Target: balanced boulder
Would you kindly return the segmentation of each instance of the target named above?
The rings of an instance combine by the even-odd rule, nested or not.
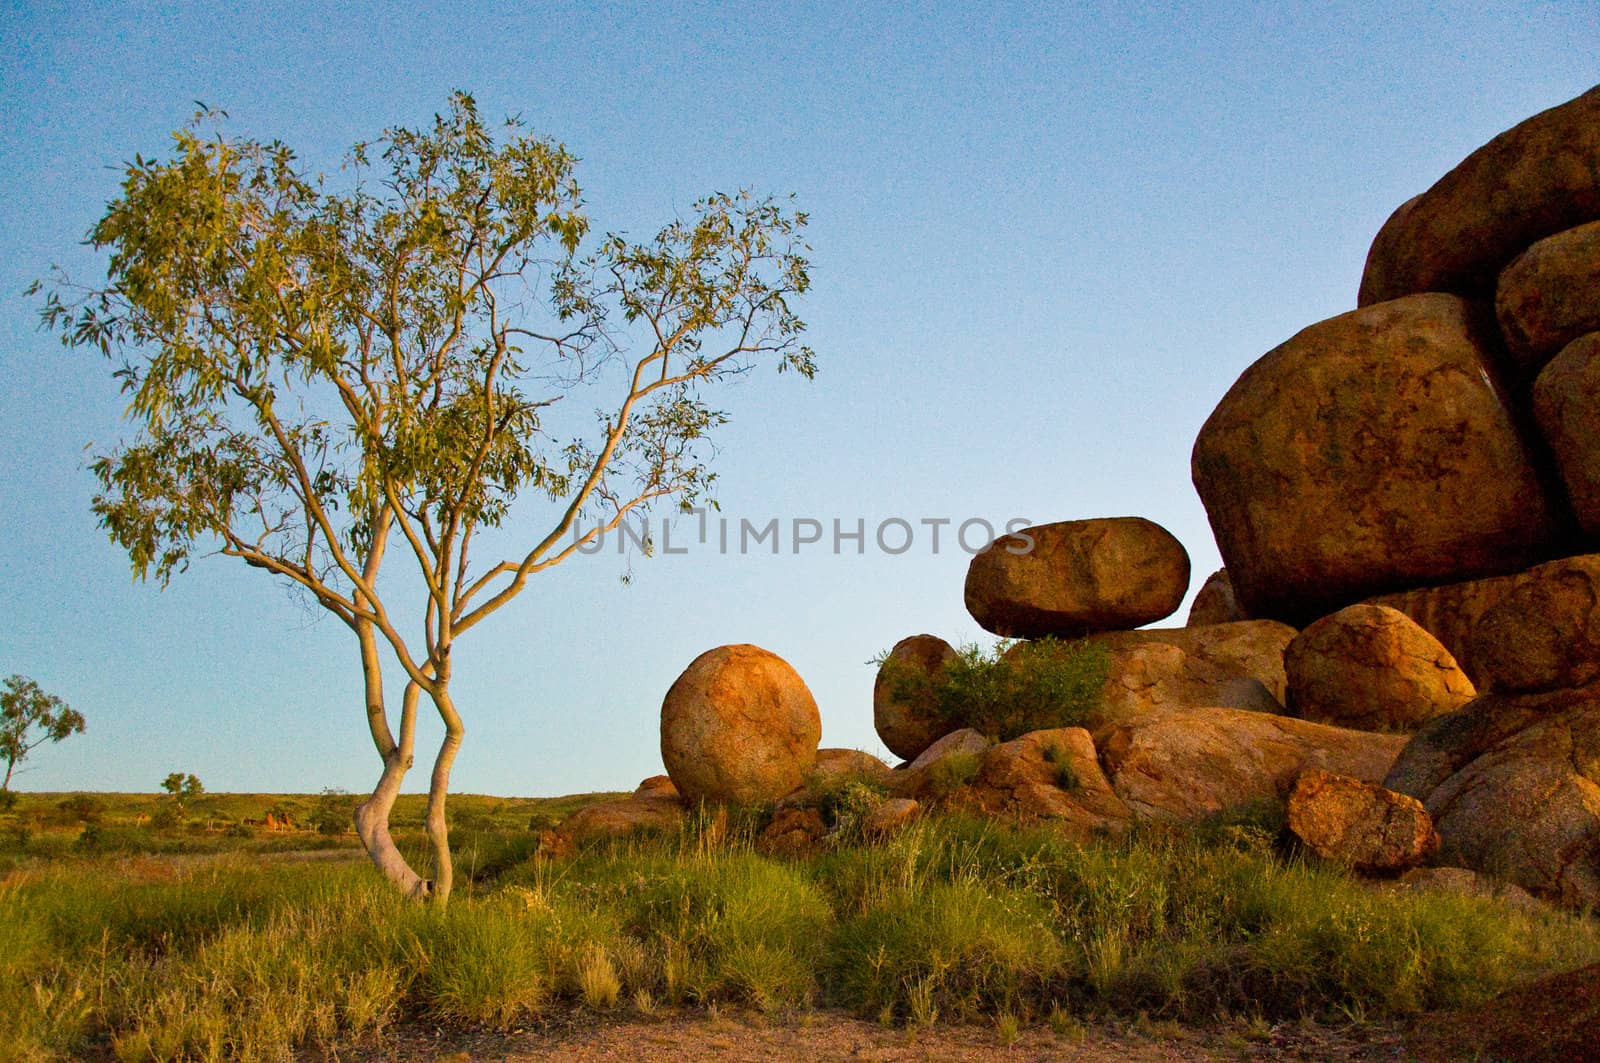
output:
[[[1072,637],[1094,632],[1136,627],[1164,618],[1177,609],[1188,589],[1190,570],[1188,554],[1168,531],[1143,518],[1124,517],[1063,522],[1036,526],[999,539],[971,560],[965,584],[965,606],[983,628],[1001,636],[1030,639],[1051,636]]]
[[[1465,301],[1447,294],[1421,294],[1351,312],[1307,328],[1248,368],[1205,422],[1194,448],[1191,471],[1240,603],[1250,614],[1301,623],[1370,596],[1414,586],[1503,574],[1552,557],[1566,529],[1491,375],[1492,326]]]
[[[663,761],[674,784],[686,800],[750,804],[779,799],[801,784],[815,762],[821,729],[817,704],[802,678],[779,656],[750,644],[717,647],[696,658],[668,691],[662,706],[661,747]]]
[[[1246,619],[1239,606],[1226,567],[1213,573],[1204,581],[1193,602],[1185,626],[1194,627],[1227,623]]]
[[[1398,873],[1423,863],[1437,850],[1439,840],[1425,807],[1415,799],[1354,778],[1316,769],[1303,773],[1296,782],[1287,802],[1288,827],[1305,845],[1320,856],[1368,873]]]
[[[1586,334],[1600,330],[1600,222],[1592,222],[1538,241],[1509,265],[1500,276],[1495,300],[1497,317],[1509,351],[1524,375],[1530,379],[1547,361],[1569,343]]]
[[[1575,340],[1560,351],[1539,374],[1533,389],[1533,413],[1553,456],[1579,524],[1589,537],[1600,537],[1600,330]]]
[[[930,634],[920,634],[900,640],[883,660],[874,683],[873,702],[875,730],[886,747],[897,756],[912,761],[942,735],[959,728],[941,716],[933,688],[934,681],[947,665],[956,659],[956,652],[946,641]]]
[[[1190,821],[1266,803],[1282,804],[1296,779],[1307,769],[1319,768],[1374,783],[1383,779],[1404,744],[1404,736],[1355,731],[1270,714],[1220,708],[1202,708],[1145,717],[1117,727],[1098,745],[1103,766],[1118,797],[1137,815],[1167,821]]]
[[[1364,730],[1411,731],[1431,719],[1457,709],[1475,696],[1476,689],[1448,651],[1432,636],[1403,613],[1385,606],[1356,604],[1316,621],[1291,642],[1285,655],[1291,713],[1303,719]]]
[[[1400,207],[1378,233],[1368,255],[1357,304],[1364,307],[1416,293],[1434,291],[1487,297],[1502,269],[1535,241],[1600,218],[1600,90],[1599,86],[1570,101],[1525,120],[1472,153],[1424,193]]]

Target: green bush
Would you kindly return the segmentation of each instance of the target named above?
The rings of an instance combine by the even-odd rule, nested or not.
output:
[[[1109,659],[1105,649],[1097,643],[1046,638],[1027,642],[998,641],[989,651],[976,644],[963,645],[941,671],[932,675],[885,652],[873,660],[895,699],[927,706],[952,729],[970,727],[1004,742],[1033,731],[1068,726],[1094,727],[1100,720]]]

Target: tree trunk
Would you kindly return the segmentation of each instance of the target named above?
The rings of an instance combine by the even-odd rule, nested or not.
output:
[[[448,692],[448,677],[441,668],[431,697],[445,726],[446,734],[436,758],[430,781],[426,820],[427,833],[433,848],[434,868],[433,897],[441,905],[447,903],[453,884],[453,861],[449,844],[445,805],[451,768],[464,735],[464,728]]]
[[[420,689],[415,682],[409,682],[404,690],[398,743],[389,730],[377,642],[370,622],[358,621],[356,627],[360,645],[369,729],[384,765],[382,773],[371,797],[357,808],[354,815],[355,829],[369,857],[380,872],[406,896],[416,900],[426,899],[431,891],[430,883],[412,869],[393,841],[389,827],[390,814],[404,778],[413,763],[416,712]]]
[[[389,818],[403,779],[413,762],[416,706],[420,690],[414,683],[409,683],[404,694],[399,742],[384,756],[384,769],[371,797],[356,809],[354,818],[356,830],[370,858],[381,873],[410,899],[427,899],[432,892],[431,884],[412,869],[394,843],[389,828]]]

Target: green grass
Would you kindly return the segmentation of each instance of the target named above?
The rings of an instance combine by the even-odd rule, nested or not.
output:
[[[1094,642],[1047,638],[1025,642],[1000,640],[987,650],[975,643],[961,646],[940,672],[932,674],[884,653],[873,659],[896,701],[928,706],[951,730],[970,727],[1003,742],[1037,730],[1074,726],[1094,727],[1102,721],[1105,682],[1109,665],[1107,650]]]
[[[253,853],[196,858],[66,855],[0,878],[0,1059],[65,1059],[96,1053],[128,1058],[274,1059],[302,1050],[337,1051],[400,1022],[509,1026],[568,1011],[728,1005],[786,1013],[826,1005],[891,1023],[983,1022],[1003,1031],[1040,1023],[1067,1030],[1106,1015],[1194,1021],[1218,1017],[1392,1017],[1475,1002],[1526,978],[1600,959],[1600,928],[1587,916],[1523,913],[1493,900],[1398,892],[1274,850],[1270,831],[1241,822],[1192,831],[1140,829],[1123,838],[1079,846],[1044,828],[1018,829],[968,817],[928,817],[879,847],[842,841],[807,859],[766,859],[753,850],[761,813],[698,815],[679,833],[645,841],[602,843],[567,861],[518,859],[519,836],[498,839],[505,865],[441,911],[398,900],[364,863],[272,860]]]

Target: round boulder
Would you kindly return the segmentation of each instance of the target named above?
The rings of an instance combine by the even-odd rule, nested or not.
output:
[[[1480,147],[1420,196],[1398,208],[1376,236],[1367,259],[1357,304],[1363,307],[1426,291],[1489,296],[1503,267],[1537,240],[1600,218],[1600,86],[1526,120]]]
[[[1385,606],[1361,604],[1347,607],[1310,625],[1289,644],[1285,654],[1290,713],[1304,719],[1364,730],[1411,731],[1434,718],[1456,710],[1477,695],[1474,686],[1445,647],[1402,612]]]
[[[782,658],[757,646],[740,644],[713,648],[695,659],[669,690],[663,702],[661,720],[661,752],[669,776],[685,800],[750,804],[779,799],[800,785],[815,763],[821,732],[820,716],[815,700],[801,677]]]
[[[1299,624],[1365,598],[1410,587],[1505,574],[1555,556],[1567,528],[1544,491],[1539,472],[1488,369],[1498,340],[1492,325],[1466,301],[1444,294],[1421,294],[1347,313],[1305,329],[1246,370],[1206,421],[1193,448],[1192,473],[1240,604],[1249,614]]]
[[[920,634],[903,639],[894,646],[879,668],[874,686],[873,701],[875,729],[887,748],[903,760],[913,760],[941,737],[960,726],[948,724],[938,712],[932,685],[933,680],[956,656],[956,651],[944,640],[929,634]]]
[[[1556,352],[1583,335],[1600,330],[1600,222],[1593,222],[1538,241],[1509,265],[1500,275],[1496,296],[1496,313],[1508,348],[1525,374],[1531,378]]]
[[[1427,810],[1415,798],[1343,775],[1316,769],[1303,773],[1296,782],[1287,802],[1288,827],[1301,841],[1320,856],[1368,873],[1398,873],[1423,863],[1438,849],[1439,839]]]
[[[1032,527],[1001,538],[971,560],[965,584],[965,603],[971,615],[985,629],[1005,637],[1032,639],[1049,636],[1074,637],[1091,633],[1137,627],[1164,618],[1178,608],[1188,588],[1191,567],[1186,550],[1166,529],[1138,516],[1053,523]]]
[[[1474,655],[1488,677],[1490,689],[1517,692],[1532,692],[1576,688],[1600,680],[1600,572],[1573,566],[1553,573],[1545,579],[1525,582],[1484,613],[1472,635]]]
[[[1533,389],[1534,415],[1556,461],[1578,521],[1588,535],[1600,538],[1600,330],[1575,340],[1560,351],[1540,372]]]

